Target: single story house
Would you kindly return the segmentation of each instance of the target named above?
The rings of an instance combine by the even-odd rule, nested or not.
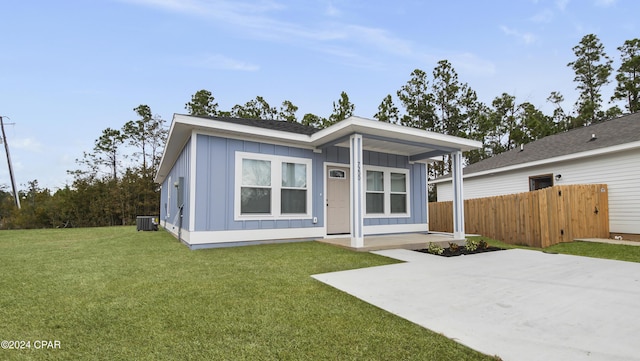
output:
[[[480,148],[480,142],[353,116],[324,129],[284,121],[191,116],[175,114],[155,181],[161,185],[160,224],[193,249],[253,243],[269,240],[320,238],[336,235],[351,237],[351,247],[364,247],[364,235],[428,231],[426,165],[436,156],[452,153],[455,165],[453,179],[459,182],[454,195],[458,195],[459,203],[454,209],[454,238],[464,238],[464,219],[461,193],[462,151]]]
[[[464,167],[464,199],[480,198],[531,191],[553,185],[584,184],[595,184],[604,183],[608,185],[610,233],[615,234],[626,234],[633,238],[640,239],[640,151],[640,113],[635,113],[607,121],[549,136],[473,164]],[[437,201],[449,201],[454,199],[451,177],[447,176],[429,182],[437,186]]]

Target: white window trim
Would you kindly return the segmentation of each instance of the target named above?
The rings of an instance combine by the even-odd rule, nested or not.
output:
[[[403,218],[410,217],[411,202],[410,183],[410,170],[402,168],[395,168],[375,166],[370,166],[364,165],[365,179],[365,186],[363,198],[365,211],[364,218]],[[384,213],[366,213],[366,171],[377,171],[383,173],[384,191]],[[407,212],[403,213],[391,213],[391,173],[400,173],[405,175],[406,191],[406,200],[407,198],[406,208]]]
[[[312,159],[246,152],[235,152],[235,159],[234,196],[234,221],[255,220],[277,220],[300,219],[312,219]],[[271,164],[271,214],[241,214],[240,205],[242,181],[242,159],[249,159],[269,161]],[[281,214],[281,191],[283,188],[288,189],[295,189],[288,187],[282,187],[282,163],[297,163],[306,165],[306,196],[307,212],[302,214]]]

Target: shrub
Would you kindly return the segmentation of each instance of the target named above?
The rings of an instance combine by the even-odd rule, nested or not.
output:
[[[455,252],[459,251],[460,246],[456,243],[449,243],[449,248],[451,252]]]
[[[466,249],[470,251],[474,251],[478,248],[479,244],[479,240],[475,239],[466,239],[465,245]]]
[[[435,255],[441,255],[444,251],[444,249],[440,246],[437,244],[430,242],[428,248],[428,252]]]

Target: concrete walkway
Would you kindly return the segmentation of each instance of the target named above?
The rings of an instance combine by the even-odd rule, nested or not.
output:
[[[621,240],[610,239],[594,238],[582,238],[578,239],[573,240],[575,241],[582,242],[603,243],[612,244],[623,245],[636,246],[640,246],[640,242],[635,241]]]
[[[504,360],[640,360],[640,264],[517,249],[449,258],[398,249],[379,251],[373,253],[402,260],[406,263],[317,275],[314,278],[381,308],[486,354],[499,356]]]

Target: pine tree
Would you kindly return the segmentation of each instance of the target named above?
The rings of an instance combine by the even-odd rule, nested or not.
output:
[[[576,60],[567,64],[567,66],[572,67],[576,75],[574,80],[577,84],[576,89],[580,91],[580,96],[576,103],[577,114],[576,122],[572,127],[586,125],[603,120],[604,114],[601,109],[602,104],[601,87],[609,82],[608,79],[612,71],[612,60],[605,54],[604,47],[596,35],[592,34],[585,35],[578,45],[572,48],[577,58]]]
[[[612,100],[626,100],[625,108],[631,113],[640,111],[640,39],[636,38],[637,39],[627,40],[622,46],[617,48],[621,53],[621,65],[616,76],[617,84]]]

